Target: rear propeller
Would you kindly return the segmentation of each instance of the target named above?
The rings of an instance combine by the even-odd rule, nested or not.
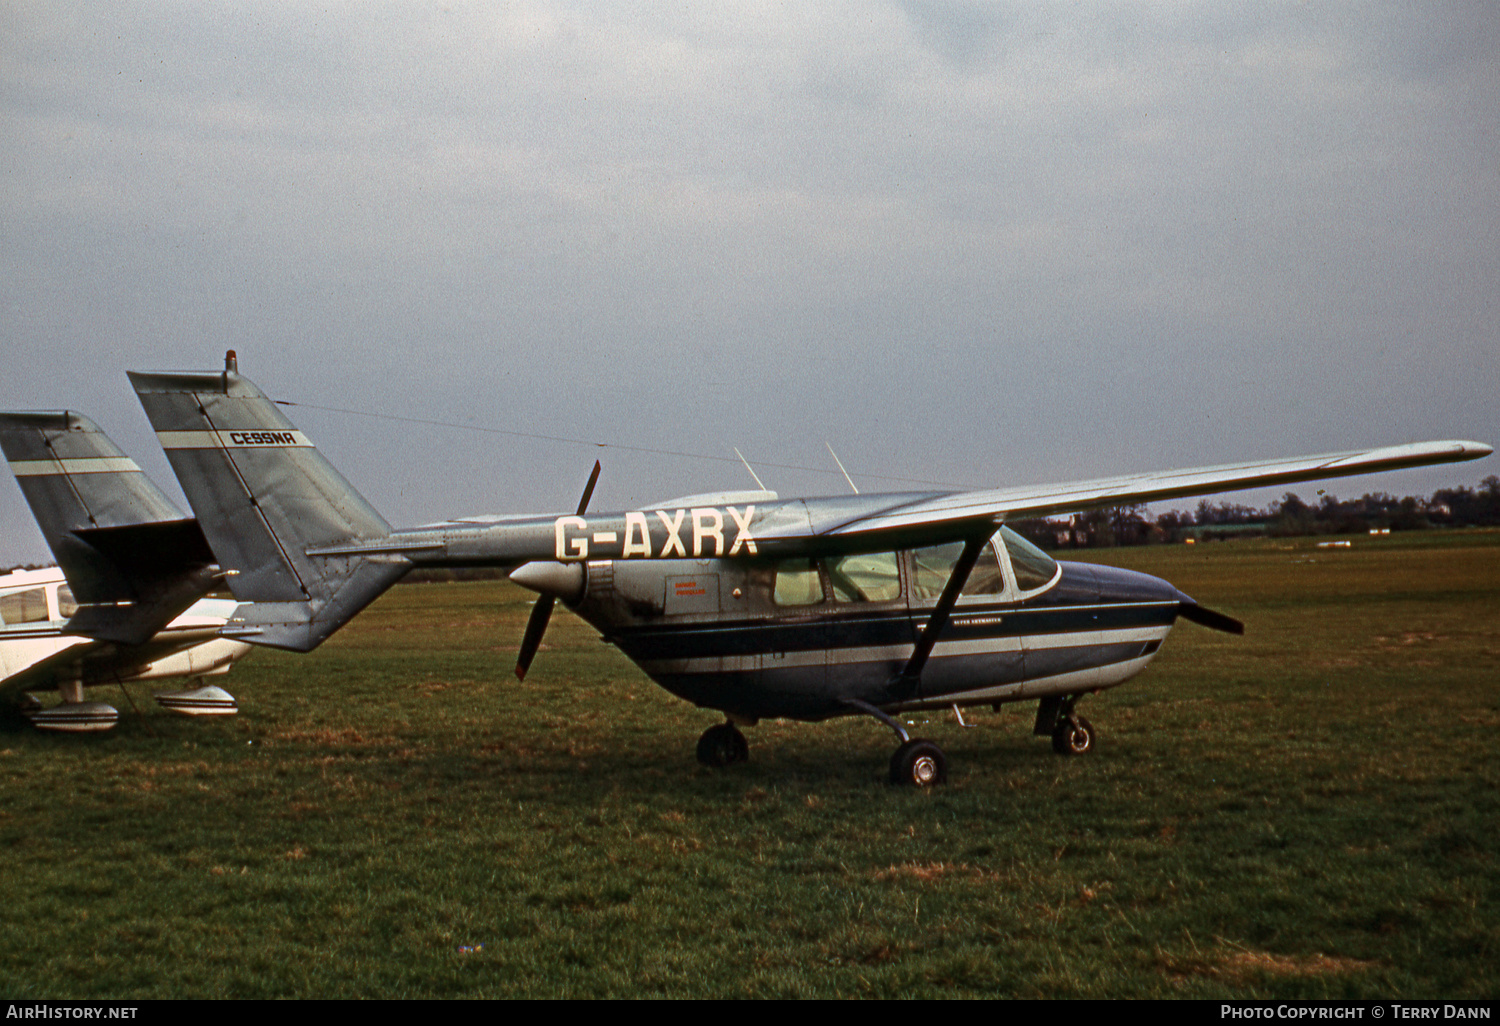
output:
[[[523,680],[540,645],[541,640],[549,622],[556,599],[553,594],[541,593],[535,602],[520,645],[515,671],[518,680]],[[600,462],[596,461],[577,507],[577,515],[582,516],[586,510],[601,470]]]

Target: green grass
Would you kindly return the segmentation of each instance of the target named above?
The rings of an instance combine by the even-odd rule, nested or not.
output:
[[[192,722],[157,710],[140,684],[112,736],[0,735],[0,847],[6,862],[0,936],[0,994],[9,998],[157,997],[880,996],[1489,997],[1500,991],[1497,728],[1500,724],[1500,533],[1469,532],[1357,540],[1350,551],[1318,550],[1312,542],[1252,541],[1103,553],[1100,560],[1162,574],[1205,604],[1246,620],[1244,639],[1180,625],[1145,675],[1082,706],[1101,735],[1094,755],[1064,761],[1030,733],[1031,707],[980,713],[970,731],[937,714],[919,729],[950,753],[950,784],[928,794],[883,783],[894,738],[869,720],[750,728],[751,764],[712,772],[693,761],[695,738],[718,717],[668,697],[577,620],[560,611],[524,687],[510,673],[529,597],[504,583],[398,587],[312,656],[257,651],[223,681],[242,702],[237,720]]]

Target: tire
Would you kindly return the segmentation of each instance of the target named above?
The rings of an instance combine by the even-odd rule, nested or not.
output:
[[[696,753],[698,761],[702,764],[714,768],[720,768],[748,761],[748,743],[741,732],[732,723],[723,723],[710,728],[703,733],[698,742]]]
[[[927,740],[914,739],[900,746],[892,757],[890,767],[890,780],[893,785],[921,787],[932,787],[946,782],[947,766],[946,756],[937,745]]]
[[[1052,737],[1054,751],[1061,755],[1072,756],[1088,754],[1094,748],[1096,736],[1091,723],[1083,717],[1076,716],[1069,718],[1061,719],[1054,730]]]

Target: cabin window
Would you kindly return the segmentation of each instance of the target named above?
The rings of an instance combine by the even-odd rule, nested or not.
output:
[[[826,561],[835,601],[842,602],[883,602],[899,599],[901,591],[896,552],[882,552],[833,558]]]
[[[963,542],[955,542],[913,551],[913,601],[919,603],[936,602],[940,597],[964,548]],[[998,557],[992,541],[982,551],[962,590],[961,595],[1001,595],[1005,589],[1004,579],[999,566]]]
[[[1051,583],[1060,571],[1057,563],[1043,551],[1009,528],[1002,528],[1000,532],[1009,555],[1018,590],[1024,592],[1039,589]]]
[[[57,592],[58,614],[60,619],[70,619],[77,611],[79,606],[69,585],[64,584],[59,587]]]
[[[49,619],[45,588],[33,588],[0,597],[0,622],[7,624],[17,624],[44,621]]]
[[[777,565],[773,597],[777,606],[802,606],[820,603],[823,599],[822,583],[817,569],[811,558],[786,559]]]

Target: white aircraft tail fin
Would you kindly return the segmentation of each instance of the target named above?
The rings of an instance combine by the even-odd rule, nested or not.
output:
[[[309,550],[388,537],[391,527],[254,384],[238,374],[232,355],[223,372],[129,373],[129,377],[235,595],[242,605],[222,632],[253,643],[301,651],[313,649],[407,572],[411,563],[398,555],[309,555]]]

